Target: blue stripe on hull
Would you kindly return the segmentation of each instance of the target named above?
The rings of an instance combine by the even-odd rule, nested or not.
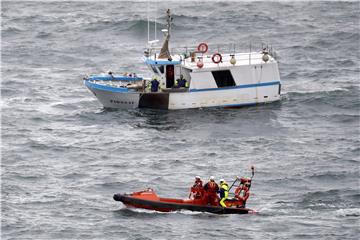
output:
[[[238,104],[234,104],[222,105],[218,107],[233,108],[242,107],[253,106],[257,105],[260,103],[253,102],[251,103],[246,103]]]
[[[228,90],[238,89],[243,88],[251,88],[267,86],[275,85],[279,85],[280,83],[280,81],[275,81],[271,82],[268,82],[253,84],[240,85],[231,87],[215,88],[197,89],[191,89],[188,91],[193,92],[210,91]]]
[[[90,81],[84,80],[85,85],[89,88],[92,89],[105,90],[103,91],[117,92],[124,93],[131,92],[128,88],[124,88],[116,87],[106,86],[98,84],[92,83]]]
[[[137,77],[118,76],[113,76],[115,77],[109,76],[91,76],[84,80],[94,80],[111,81],[138,81],[143,80],[143,78]]]
[[[267,102],[251,102],[247,103],[231,104],[215,106],[211,106],[217,108],[215,107],[231,108],[235,108],[248,107],[262,105],[276,102],[280,101],[280,99],[276,99],[278,100],[275,100]]]
[[[246,88],[251,88],[267,86],[278,85],[280,84],[280,81],[272,81],[274,82],[269,82],[254,84],[240,85],[232,87],[216,88],[196,89],[190,89],[189,92],[200,92],[213,91],[230,90]],[[123,87],[114,87],[102,85],[90,82],[91,81],[85,80],[84,81],[85,84],[88,88],[93,89],[97,89],[112,92],[117,92],[121,93],[134,92],[135,90],[130,89]]]

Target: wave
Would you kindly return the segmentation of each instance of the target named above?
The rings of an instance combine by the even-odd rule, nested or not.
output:
[[[349,175],[349,173],[341,172],[328,172],[324,173],[317,173],[310,176],[308,178],[313,181],[316,180],[320,180],[324,181],[325,180],[329,180],[336,181],[341,180],[345,178]]]
[[[181,210],[169,212],[160,212],[158,211],[145,209],[128,207],[124,207],[120,209],[115,211],[115,212],[128,216],[134,216],[151,217],[161,216],[168,215],[178,215],[193,216],[204,217],[209,218],[207,217],[222,218],[226,218],[230,216],[226,215],[223,215],[215,214],[204,212],[196,212],[188,210]]]
[[[335,31],[337,32],[335,32],[331,34],[325,34],[323,33],[311,42],[311,45],[316,46],[323,49],[323,50],[327,49],[331,49],[335,51],[339,49],[338,48],[342,49],[352,47],[350,46],[356,47],[360,39],[360,35],[357,31],[353,32]]]
[[[52,34],[48,32],[41,32],[43,31],[39,32],[36,36],[37,38],[44,39],[49,37],[53,35]]]
[[[356,43],[358,43],[360,39],[360,33],[355,31],[356,32],[335,31],[337,32],[332,33],[330,37],[331,39],[346,40],[347,42],[356,41]]]
[[[309,207],[313,209],[318,209],[322,208],[329,209],[341,207],[350,205],[354,203],[353,198],[358,198],[358,194],[354,194],[354,190],[336,189],[330,189],[332,190],[317,191],[305,193],[299,203],[299,205],[305,207]]]
[[[112,29],[116,28],[118,29],[122,29],[126,28],[123,26],[126,25],[126,21],[121,20],[107,19],[94,19],[89,20],[81,22],[82,28],[83,29],[86,31],[99,31],[108,29]]]
[[[3,85],[1,89],[1,93],[2,97],[8,99],[8,100],[3,102],[2,104],[4,104],[10,100],[12,96],[16,96],[21,94],[21,91],[19,89],[15,88],[10,88],[4,87],[4,83],[3,81]],[[2,107],[4,107],[7,105],[2,105]]]
[[[12,26],[10,27],[3,27],[2,30],[2,34],[18,34],[24,32],[24,30],[20,28]]]
[[[130,21],[126,23],[128,26],[129,27],[125,30],[136,31],[147,31],[148,25],[148,24],[147,20],[133,20],[135,21]],[[155,28],[155,23],[158,31],[161,29],[166,28],[166,25],[158,22],[156,24],[154,21],[150,21],[149,23],[150,31]],[[175,27],[174,23],[172,26]]]
[[[331,97],[345,94],[349,94],[350,90],[348,88],[336,87],[327,87],[329,88],[322,87],[324,88],[308,89],[300,89],[289,91],[283,92],[287,99],[292,101],[311,102],[316,102],[320,101],[321,102],[323,100],[327,102],[330,100],[335,99]]]
[[[298,84],[291,86],[287,86],[289,87],[287,88],[292,90],[285,91],[282,93],[289,95],[291,96],[289,97],[298,97],[311,96],[315,98],[327,98],[327,100],[334,98],[333,99],[340,97],[338,98],[344,98],[344,96],[352,97],[357,96],[358,88],[357,86],[343,86],[345,87],[337,86],[332,84],[328,84],[328,85],[321,82],[310,82],[308,83],[304,82],[300,83],[302,84]]]
[[[339,67],[351,67],[358,66],[358,64],[352,60],[348,59],[344,59],[346,60],[339,60],[335,61],[335,63],[334,64]]]
[[[324,93],[328,94],[334,92],[341,92],[339,93],[349,92],[349,89],[340,87],[332,87],[326,88],[322,87],[324,88],[315,89],[311,90],[312,89],[297,90],[282,92],[285,94],[293,96],[293,97],[298,96],[306,95],[311,94],[311,95],[315,94]]]
[[[123,217],[133,217],[145,219],[150,219],[155,218],[159,216],[163,216],[169,214],[169,213],[164,212],[160,212],[152,210],[141,209],[135,208],[124,207],[114,211],[114,213],[122,215],[120,216]]]
[[[105,19],[98,19],[98,20],[82,23],[84,31],[94,31],[112,30],[116,30],[115,33],[119,33],[119,34],[123,35],[123,31],[128,31],[136,33],[142,33],[147,34],[148,23],[147,20],[143,19],[133,20],[125,20]],[[150,30],[154,30],[156,24],[157,30],[160,32],[160,30],[166,27],[166,25],[159,22],[155,23],[155,21],[149,21],[149,24]]]
[[[346,209],[340,209],[335,211],[335,215],[338,217],[360,217],[360,208],[348,208]]]
[[[72,173],[68,173],[62,176],[63,178],[68,179],[75,179],[73,180],[87,177],[89,177],[89,174],[85,173],[71,172]]]
[[[195,15],[196,16],[192,16],[181,14],[172,14],[172,16],[174,20],[175,21],[176,21],[180,20],[185,22],[187,21],[191,21],[198,20],[199,18],[199,16]]]
[[[299,89],[295,91],[284,92],[287,101],[298,104],[307,104],[309,107],[312,106],[320,109],[332,111],[336,108],[341,109],[343,115],[343,110],[352,110],[357,109],[360,105],[358,98],[358,86],[342,87],[329,86],[323,85],[323,88],[317,87],[311,90],[305,89]],[[337,114],[334,111],[333,114]],[[353,113],[349,115],[354,115]]]
[[[322,48],[316,47],[318,46],[309,45],[303,46],[305,45],[295,45],[293,46],[282,48],[277,49],[280,50],[289,50],[304,51],[304,52],[309,51],[317,51],[321,49]]]

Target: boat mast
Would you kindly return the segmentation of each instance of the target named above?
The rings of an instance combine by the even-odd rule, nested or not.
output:
[[[169,37],[170,39],[170,33],[172,21],[172,18],[170,13],[170,9],[168,9],[166,13],[167,13],[167,20],[166,18],[167,24],[167,32],[168,30],[167,34]]]
[[[164,32],[165,36],[165,39],[162,47],[158,58],[166,58],[170,60],[171,60],[171,57],[168,45],[169,44],[170,34],[171,28],[172,18],[170,14],[170,9],[168,9],[166,13],[167,13],[166,22],[167,20],[167,29],[163,29],[162,32]]]
[[[157,1],[155,1],[155,14],[154,25],[155,23],[154,30],[154,40],[158,39],[157,38],[157,32],[156,34],[157,28]]]
[[[148,30],[147,28],[148,38],[148,42],[147,40],[148,44],[150,40],[150,30],[149,15],[149,0],[147,2],[147,24]]]

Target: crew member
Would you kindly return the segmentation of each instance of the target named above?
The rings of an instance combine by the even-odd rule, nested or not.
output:
[[[249,193],[250,185],[251,185],[250,181],[247,181],[243,183],[235,190],[235,197],[239,199],[240,203],[240,207],[245,207],[247,199],[249,198],[250,192]]]
[[[220,204],[222,207],[226,207],[225,203],[225,199],[226,201],[228,197],[228,185],[224,179],[220,179],[220,197],[221,201],[220,199]]]
[[[192,187],[191,188],[190,195],[189,193],[189,198],[200,199],[203,195],[203,183],[200,177],[198,176],[196,176],[195,179],[195,181]]]
[[[208,182],[205,184],[204,189],[206,191],[207,197],[207,203],[213,205],[217,205],[218,201],[218,197],[217,192],[219,191],[219,187],[215,180],[214,176],[211,176]]]
[[[159,82],[156,77],[155,75],[152,79],[152,81],[150,83],[151,88],[151,92],[157,92],[159,87]]]
[[[188,84],[187,80],[183,77],[183,74],[180,74],[180,78],[176,80],[176,86],[180,88],[180,87],[184,87],[188,88]]]

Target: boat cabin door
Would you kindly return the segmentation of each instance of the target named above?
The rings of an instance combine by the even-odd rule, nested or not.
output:
[[[166,88],[172,88],[174,85],[175,76],[174,73],[174,65],[166,65]]]

